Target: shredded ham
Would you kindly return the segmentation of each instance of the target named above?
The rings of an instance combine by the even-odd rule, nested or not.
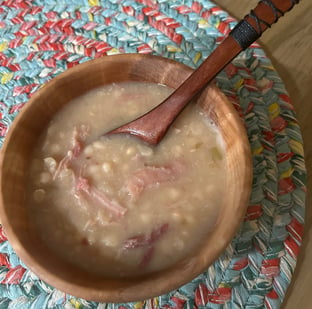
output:
[[[160,225],[153,229],[151,233],[148,235],[139,235],[128,238],[124,243],[123,248],[123,250],[129,250],[139,248],[143,248],[144,250],[143,256],[139,262],[139,266],[142,267],[146,267],[150,262],[153,257],[155,249],[154,250],[154,245],[168,230],[169,226],[168,222],[164,224]]]
[[[76,176],[75,191],[75,195],[79,198],[81,194],[85,194],[83,195],[88,198],[94,203],[99,205],[103,207],[112,215],[117,218],[123,217],[127,210],[126,208],[122,206],[116,201],[109,199],[106,194],[95,187],[95,186],[91,185],[88,179],[81,176],[77,177]]]
[[[82,151],[84,144],[84,142],[86,138],[89,134],[89,127],[85,125],[80,125],[79,127],[75,126],[74,128],[73,137],[73,149],[72,147],[73,157],[75,158],[79,156]]]
[[[70,167],[72,168],[75,181],[75,187],[74,189],[76,198],[81,198],[82,194],[92,202],[97,205],[104,207],[110,214],[116,218],[120,218],[125,214],[127,209],[119,204],[118,202],[109,198],[106,194],[95,187],[94,185],[90,184],[89,180],[81,175],[81,170],[77,173],[77,167],[70,166],[74,159],[76,159],[82,152],[84,146],[84,142],[89,133],[89,127],[84,125],[80,125],[79,127],[75,127],[73,132],[72,147],[67,153],[59,162],[55,171],[53,175],[53,181],[57,178],[63,170]]]
[[[167,231],[170,225],[166,223],[154,228],[150,234],[151,235],[140,235],[134,236],[129,238],[124,242],[123,249],[133,249],[146,246],[150,246],[152,245],[162,237]]]
[[[53,174],[52,179],[54,180],[60,175],[61,171],[67,168],[68,168],[69,165],[73,158],[73,152],[70,150],[69,150],[66,155],[58,164],[54,173]]]
[[[153,166],[148,166],[137,170],[128,180],[126,184],[126,190],[132,198],[136,199],[144,190],[155,187],[161,183],[170,182],[175,180],[183,173],[185,169],[185,165],[183,164],[181,160],[177,160],[172,162],[168,165],[159,167]]]
[[[73,159],[78,157],[81,153],[84,145],[84,142],[89,133],[89,127],[85,125],[80,125],[79,127],[75,126],[73,131],[72,148],[67,152],[66,156],[63,157],[58,164],[56,169],[53,175],[52,176],[53,180],[54,180],[60,175],[61,171],[69,167],[69,166]]]

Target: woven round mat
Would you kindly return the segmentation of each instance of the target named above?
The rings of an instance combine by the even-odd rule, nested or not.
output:
[[[239,55],[217,78],[217,83],[237,109],[245,123],[253,155],[254,174],[252,195],[245,219],[238,233],[222,255],[207,271],[176,291],[147,301],[125,304],[101,304],[80,299],[56,290],[35,276],[16,255],[7,240],[4,231],[0,228],[0,308],[120,308],[279,308],[295,268],[303,230],[305,199],[305,169],[301,136],[293,108],[282,81],[259,45],[255,44]],[[195,68],[204,60],[237,22],[209,0],[157,0],[52,0],[22,1],[8,0],[0,3],[0,140],[1,144],[14,118],[29,98],[40,86],[68,68],[93,58],[120,53],[151,53],[174,59]]]

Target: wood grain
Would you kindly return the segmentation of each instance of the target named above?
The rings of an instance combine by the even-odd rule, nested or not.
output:
[[[305,308],[311,308],[311,298],[312,270],[311,266],[312,256],[312,230],[311,226],[312,222],[312,203],[311,199],[312,187],[312,103],[311,95],[312,77],[312,6],[312,0],[302,0],[292,11],[288,13],[275,24],[272,28],[265,32],[259,41],[265,51],[272,61],[275,68],[281,76],[288,91],[296,110],[298,120],[301,126],[304,143],[305,156],[308,173],[308,192],[306,204],[306,215],[305,234],[302,248],[294,276],[281,309]],[[254,7],[258,1],[256,0],[242,0],[238,1],[228,0],[215,0],[216,3],[227,11],[235,18],[240,19]]]

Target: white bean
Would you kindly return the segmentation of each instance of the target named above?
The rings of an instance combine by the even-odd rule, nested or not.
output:
[[[116,234],[112,233],[110,234],[106,233],[104,237],[103,236],[102,241],[105,245],[105,246],[114,248],[115,247],[119,244],[119,240]]]
[[[102,166],[98,165],[89,165],[87,169],[89,174],[91,175],[89,176],[95,176],[95,177],[99,175],[100,173],[101,175]]]
[[[189,215],[188,214],[185,218],[185,222],[189,225],[194,225],[196,221],[194,217],[195,216]]]
[[[93,146],[92,145],[91,143],[90,145],[86,146],[84,150],[83,149],[83,153],[86,155],[84,156],[91,156],[93,154],[94,150]]]
[[[102,164],[102,168],[105,173],[111,173],[113,169],[112,163],[110,162],[105,162]]]
[[[103,190],[104,192],[110,196],[112,196],[116,191],[113,187],[107,184]]]
[[[181,145],[175,145],[172,149],[172,151],[174,155],[179,156],[183,154],[183,149]]]
[[[179,212],[173,212],[172,214],[171,212],[172,220],[177,223],[182,223],[180,222],[184,221],[184,216]]]
[[[181,190],[180,190],[176,188],[170,188],[168,191],[169,198],[173,201],[174,201],[178,200],[181,196],[181,192],[182,194]]]
[[[44,191],[46,190],[40,189],[36,189],[33,194],[34,201],[38,203],[40,203],[44,200],[46,192]]]
[[[61,151],[61,146],[58,144],[52,144],[50,147],[50,152],[53,154],[59,154]]]
[[[137,146],[139,151],[142,156],[149,156],[153,155],[154,151],[151,147],[146,146],[142,145],[139,145]]]
[[[133,146],[131,146],[127,148],[126,153],[127,155],[132,156],[136,154],[137,153],[137,149]]]
[[[147,224],[151,223],[152,219],[151,215],[146,213],[141,213],[139,219],[140,217],[140,220],[142,223]]]
[[[183,230],[181,231],[181,235],[184,239],[188,239],[190,236],[190,232],[187,230]]]
[[[127,163],[126,163],[122,165],[122,171],[124,172],[128,172],[130,168],[129,164]]]
[[[55,172],[57,164],[56,160],[52,157],[47,157],[43,159],[44,163],[44,164],[48,171],[52,174]]]
[[[93,142],[93,146],[95,149],[99,149],[103,150],[107,148],[106,147],[105,144],[101,141],[100,140],[98,141]]]
[[[40,175],[39,182],[42,184],[48,184],[52,179],[51,174],[47,172],[42,172]]]

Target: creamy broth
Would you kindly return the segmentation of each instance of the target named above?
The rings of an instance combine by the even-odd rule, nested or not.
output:
[[[222,188],[226,176],[224,148],[219,132],[196,104],[191,104],[178,118],[161,143],[154,147],[126,135],[101,136],[107,131],[138,116],[161,102],[172,90],[161,85],[131,82],[104,86],[76,99],[60,111],[52,121],[36,147],[30,167],[28,197],[28,203],[31,208],[38,231],[47,245],[59,255],[71,262],[92,272],[110,276],[129,276],[147,273],[166,268],[189,254],[195,249],[214,226],[222,203]]]

